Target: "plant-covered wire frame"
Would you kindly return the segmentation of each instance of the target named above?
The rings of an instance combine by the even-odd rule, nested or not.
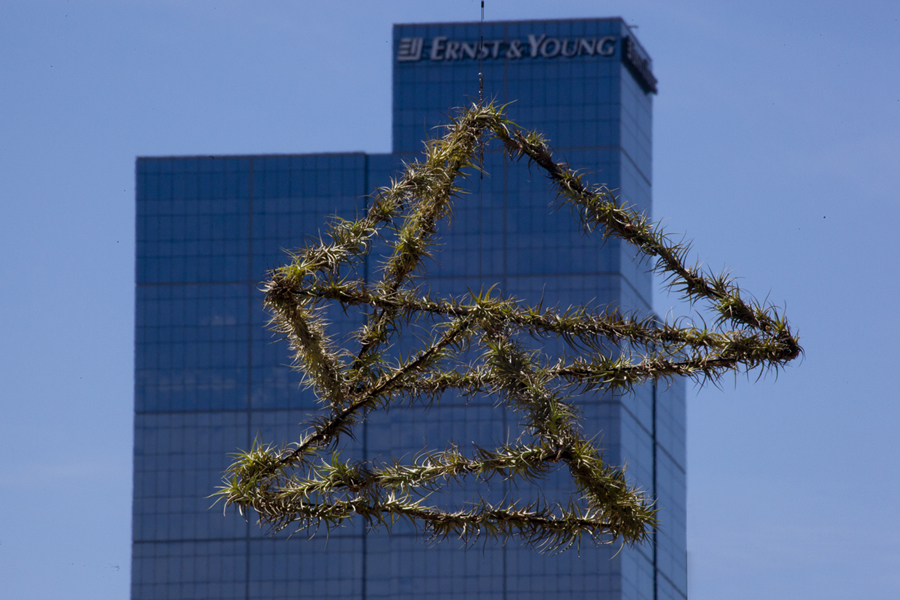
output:
[[[260,443],[237,455],[216,495],[246,516],[250,508],[270,530],[333,528],[359,516],[370,529],[405,520],[424,529],[430,539],[515,539],[541,550],[565,550],[586,536],[596,543],[643,543],[656,525],[656,509],[648,496],[627,483],[623,468],[606,464],[591,439],[585,435],[571,397],[588,392],[627,392],[640,383],[686,377],[702,383],[717,382],[725,373],[777,370],[802,353],[797,339],[776,308],[745,297],[730,279],[686,264],[687,244],[673,242],[660,227],[622,203],[604,186],[592,186],[565,162],[557,162],[540,134],[523,131],[504,117],[502,106],[478,104],[456,113],[442,138],[427,141],[423,160],[407,165],[404,174],[374,195],[367,213],[356,221],[334,219],[326,240],[293,254],[291,263],[271,271],[264,288],[274,330],[288,338],[294,362],[327,413],[310,423],[300,441],[283,447]],[[460,190],[457,179],[481,168],[478,151],[491,139],[499,140],[512,160],[524,159],[544,172],[557,192],[556,205],[569,207],[586,234],[620,238],[638,249],[673,290],[694,305],[705,302],[713,316],[710,326],[627,314],[615,309],[533,307],[493,289],[459,298],[433,297],[419,287],[424,262],[434,249],[439,222],[448,216]],[[523,435],[492,450],[475,446],[469,456],[454,445],[443,451],[426,449],[411,462],[343,460],[336,451],[340,438],[352,435],[371,413],[401,402],[430,404],[448,390],[466,397],[488,395],[519,415]],[[482,500],[448,510],[431,505],[434,496],[460,480],[518,479],[539,480],[555,469],[568,469],[575,490],[567,503],[552,503],[539,499],[492,504]],[[322,307],[334,304],[365,311],[366,322],[356,333],[352,352],[334,342],[327,333]],[[424,316],[431,329],[415,350],[401,357],[387,355],[406,325]],[[390,250],[374,283],[358,275],[377,238],[386,240]],[[554,360],[521,344],[522,336],[561,339],[571,352]]]

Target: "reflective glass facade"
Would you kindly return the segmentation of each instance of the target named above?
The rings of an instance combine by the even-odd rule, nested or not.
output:
[[[651,211],[651,112],[654,83],[646,54],[621,19],[485,23],[483,60],[478,61],[479,24],[397,25],[394,30],[393,153],[139,159],[137,165],[137,270],[134,511],[132,598],[518,598],[678,599],[686,596],[684,398],[683,386],[644,386],[628,397],[592,396],[578,399],[588,431],[598,434],[608,462],[628,464],[628,477],[659,500],[661,527],[652,544],[637,548],[583,546],[558,555],[539,554],[512,541],[504,546],[480,543],[464,552],[454,540],[431,546],[409,529],[365,533],[359,524],[307,540],[305,534],[269,536],[253,524],[210,508],[212,495],[235,448],[248,448],[255,437],[280,443],[298,439],[302,422],[319,407],[287,364],[288,350],[267,331],[259,286],[267,269],[285,262],[284,248],[297,248],[333,215],[352,219],[366,208],[366,194],[387,183],[404,160],[411,160],[451,108],[477,99],[479,62],[484,66],[484,96],[507,104],[512,120],[545,133],[558,154],[641,209]],[[435,295],[460,295],[496,284],[504,293],[547,305],[614,305],[645,313],[651,310],[651,277],[627,246],[582,235],[568,211],[552,211],[552,193],[544,177],[524,164],[510,163],[491,145],[485,152],[486,176],[470,178],[470,193],[460,197],[426,280]],[[489,446],[518,435],[518,419],[490,398],[465,404],[450,398],[427,410],[400,407],[370,421],[357,444],[347,444],[343,456],[410,458],[425,447],[444,448],[448,442]],[[489,498],[536,497],[534,489],[497,483]],[[567,477],[553,477],[540,488],[549,500],[569,493]],[[331,320],[338,339],[361,321],[336,311]],[[477,488],[464,486],[450,497],[450,503],[472,500]],[[377,261],[371,260],[367,276],[377,278]]]

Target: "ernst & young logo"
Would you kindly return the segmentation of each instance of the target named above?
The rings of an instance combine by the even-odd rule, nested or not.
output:
[[[435,36],[429,40],[429,51],[425,53],[426,39],[419,37],[400,38],[397,54],[398,62],[413,62],[421,60],[424,56],[433,61],[439,62],[470,59],[474,60],[506,58],[514,60],[526,57],[535,58],[539,57],[548,58],[584,56],[611,56],[615,53],[616,38],[612,36],[600,37],[562,38],[549,37],[545,34],[538,36],[529,33],[526,40],[485,40],[479,49],[479,42],[452,40],[444,36]]]

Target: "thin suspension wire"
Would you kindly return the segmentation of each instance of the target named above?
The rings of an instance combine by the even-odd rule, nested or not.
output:
[[[484,85],[484,72],[483,68],[484,48],[484,37],[483,33],[484,19],[484,0],[481,0],[480,40],[478,53],[479,59],[479,108],[484,105],[483,89]],[[481,166],[480,175],[480,180],[483,182],[484,158],[484,145],[482,142],[480,149],[480,162]],[[480,185],[481,191],[480,193],[483,197],[483,183]]]
[[[484,37],[483,33],[484,17],[484,0],[481,0],[481,10],[480,33],[479,56],[479,106],[483,106],[483,89],[484,77],[483,68],[484,46]]]

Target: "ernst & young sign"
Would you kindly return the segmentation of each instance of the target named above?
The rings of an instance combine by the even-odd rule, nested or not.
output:
[[[514,60],[525,57],[538,57],[549,58],[583,56],[612,56],[615,51],[616,38],[611,36],[604,37],[560,38],[549,37],[545,34],[538,36],[529,33],[527,40],[485,40],[479,52],[479,41],[471,42],[452,40],[443,36],[436,36],[430,39],[430,49],[426,57],[437,62],[470,59],[489,59],[506,58]],[[417,61],[422,60],[425,38],[401,38],[396,59],[401,62]]]
[[[485,40],[482,45],[477,42],[454,40],[444,36],[435,36],[427,40],[421,37],[404,37],[399,40],[396,58],[398,62],[417,62],[424,59],[436,62],[501,59],[518,60],[532,58],[561,59],[585,56],[612,57],[616,52],[618,38],[614,36],[565,38],[549,37],[545,34],[538,35],[528,34],[527,39],[501,40]],[[656,80],[649,67],[649,60],[644,57],[630,37],[622,37],[622,60],[646,92],[656,93]]]

